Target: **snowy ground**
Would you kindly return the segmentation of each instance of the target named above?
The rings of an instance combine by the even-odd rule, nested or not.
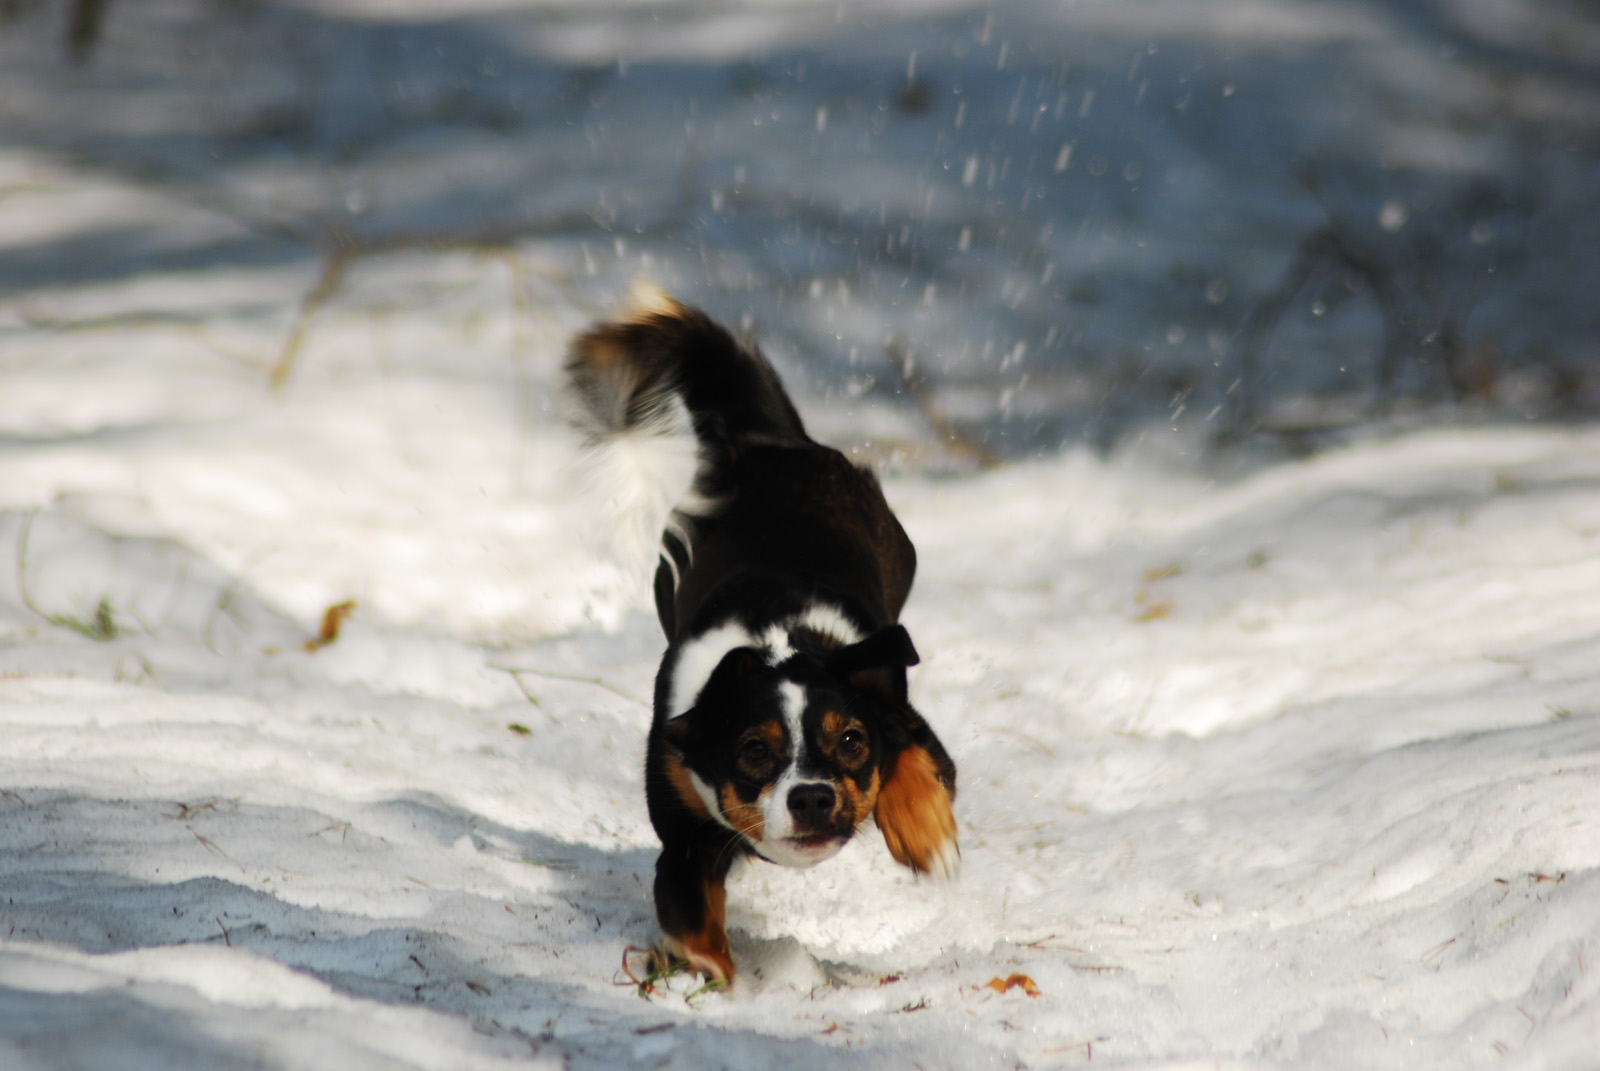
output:
[[[0,39],[0,1068],[1077,1066],[1595,1066],[1600,1044],[1600,430],[1516,419],[1593,407],[1596,267],[1596,23],[1561,4],[1279,4],[995,5],[357,3],[213,4],[116,4],[86,66],[64,62],[56,6],[15,3]],[[729,897],[741,983],[729,994],[638,996],[620,972],[624,949],[654,936],[647,889],[655,852],[638,780],[659,638],[641,587],[600,554],[551,399],[562,344],[641,271],[763,335],[818,431],[878,462],[922,562],[906,620],[925,657],[912,690],[960,764],[964,875],[950,886],[911,882],[870,835],[815,872],[746,869]],[[1252,315],[1330,214],[1389,274],[1318,263],[1257,360],[1253,413],[1277,433],[1215,452]],[[1400,413],[1329,433],[1371,401],[1381,323],[1376,284],[1419,332],[1452,323],[1478,384],[1449,421],[1418,416],[1444,386],[1440,342],[1413,338],[1393,391]],[[307,651],[326,608],[358,603],[336,642]],[[903,350],[924,370],[911,405],[886,353]],[[1309,160],[1323,204],[1293,172]]]

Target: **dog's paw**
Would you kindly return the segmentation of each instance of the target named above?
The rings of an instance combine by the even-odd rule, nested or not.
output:
[[[701,935],[693,935],[683,938],[663,935],[662,947],[656,948],[653,965],[667,966],[674,959],[688,964],[688,969],[704,977],[707,981],[724,985],[731,983],[734,973],[733,963],[727,946],[719,948],[712,942],[696,939]]]
[[[943,879],[953,878],[959,870],[960,853],[950,791],[938,777],[936,762],[924,748],[913,746],[900,753],[893,771],[880,787],[874,814],[892,857],[915,872]]]
[[[912,868],[919,874],[925,874],[942,881],[954,880],[959,874],[961,862],[961,854],[953,829],[949,838],[941,842],[930,856],[925,857],[921,866]]]

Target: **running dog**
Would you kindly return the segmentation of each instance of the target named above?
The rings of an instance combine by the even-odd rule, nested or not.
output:
[[[906,670],[920,659],[898,618],[913,581],[916,553],[872,474],[812,439],[766,357],[700,312],[653,291],[620,319],[593,327],[573,340],[566,365],[567,383],[587,448],[604,474],[613,506],[622,511],[658,502],[665,516],[654,586],[656,609],[668,643],[656,681],[644,783],[649,814],[662,845],[653,893],[667,952],[714,981],[731,981],[734,971],[725,925],[725,880],[735,859],[752,856],[789,867],[808,868],[836,854],[871,817],[895,860],[918,873],[950,877],[958,865],[954,763],[907,696]],[[685,463],[687,488],[663,486],[674,450]]]

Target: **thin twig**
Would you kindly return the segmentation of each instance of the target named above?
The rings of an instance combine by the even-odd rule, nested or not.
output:
[[[24,519],[18,541],[17,564],[17,577],[19,592],[25,606],[36,614],[48,621],[53,620],[33,600],[26,584],[25,569],[27,547],[33,521],[38,511],[34,509],[29,511]]]
[[[1383,341],[1376,374],[1375,409],[1380,414],[1387,408],[1407,343],[1406,319],[1402,296],[1392,268],[1377,255],[1357,245],[1350,228],[1326,203],[1322,204],[1328,221],[1308,234],[1299,245],[1284,277],[1273,290],[1259,301],[1246,320],[1239,355],[1239,378],[1225,435],[1239,438],[1257,429],[1264,415],[1265,403],[1260,365],[1272,335],[1300,291],[1327,265],[1342,267],[1367,284],[1384,326]],[[1322,202],[1320,181],[1313,172],[1301,176],[1308,193]]]
[[[19,535],[17,561],[17,582],[20,596],[25,606],[53,626],[67,628],[96,641],[116,640],[121,631],[116,622],[114,609],[108,596],[103,596],[97,605],[93,622],[88,623],[67,615],[52,615],[39,606],[33,599],[26,585],[26,555],[33,521],[38,509],[28,511]]]
[[[516,667],[495,663],[488,663],[486,667],[510,673],[514,677],[524,673],[546,678],[593,685],[604,689],[621,698],[648,709],[650,703],[597,677],[591,677],[525,667]]]
[[[527,700],[538,709],[545,711],[554,723],[559,724],[559,719],[550,711],[546,710],[542,702],[531,690],[521,678],[518,672],[507,667],[490,664],[489,668],[507,672]]]
[[[516,241],[524,236],[582,232],[594,222],[588,214],[570,214],[517,226],[493,225],[470,229],[402,230],[371,237],[358,237],[334,228],[327,229],[326,247],[318,280],[303,299],[294,323],[270,375],[271,387],[279,390],[286,384],[313,320],[321,309],[341,288],[351,264],[355,259],[414,249],[431,251],[468,250],[488,254],[506,254],[512,252]]]
[[[321,273],[316,283],[303,299],[294,324],[270,376],[271,387],[279,390],[285,385],[302,345],[311,321],[324,305],[341,287],[353,252],[352,246],[336,238],[324,257]]]

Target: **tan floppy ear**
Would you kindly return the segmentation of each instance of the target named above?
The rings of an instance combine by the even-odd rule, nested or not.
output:
[[[926,748],[912,743],[895,756],[893,767],[879,789],[874,814],[892,858],[919,874],[928,874],[942,878],[954,877],[959,867],[960,855],[950,789],[941,777],[940,764]]]

